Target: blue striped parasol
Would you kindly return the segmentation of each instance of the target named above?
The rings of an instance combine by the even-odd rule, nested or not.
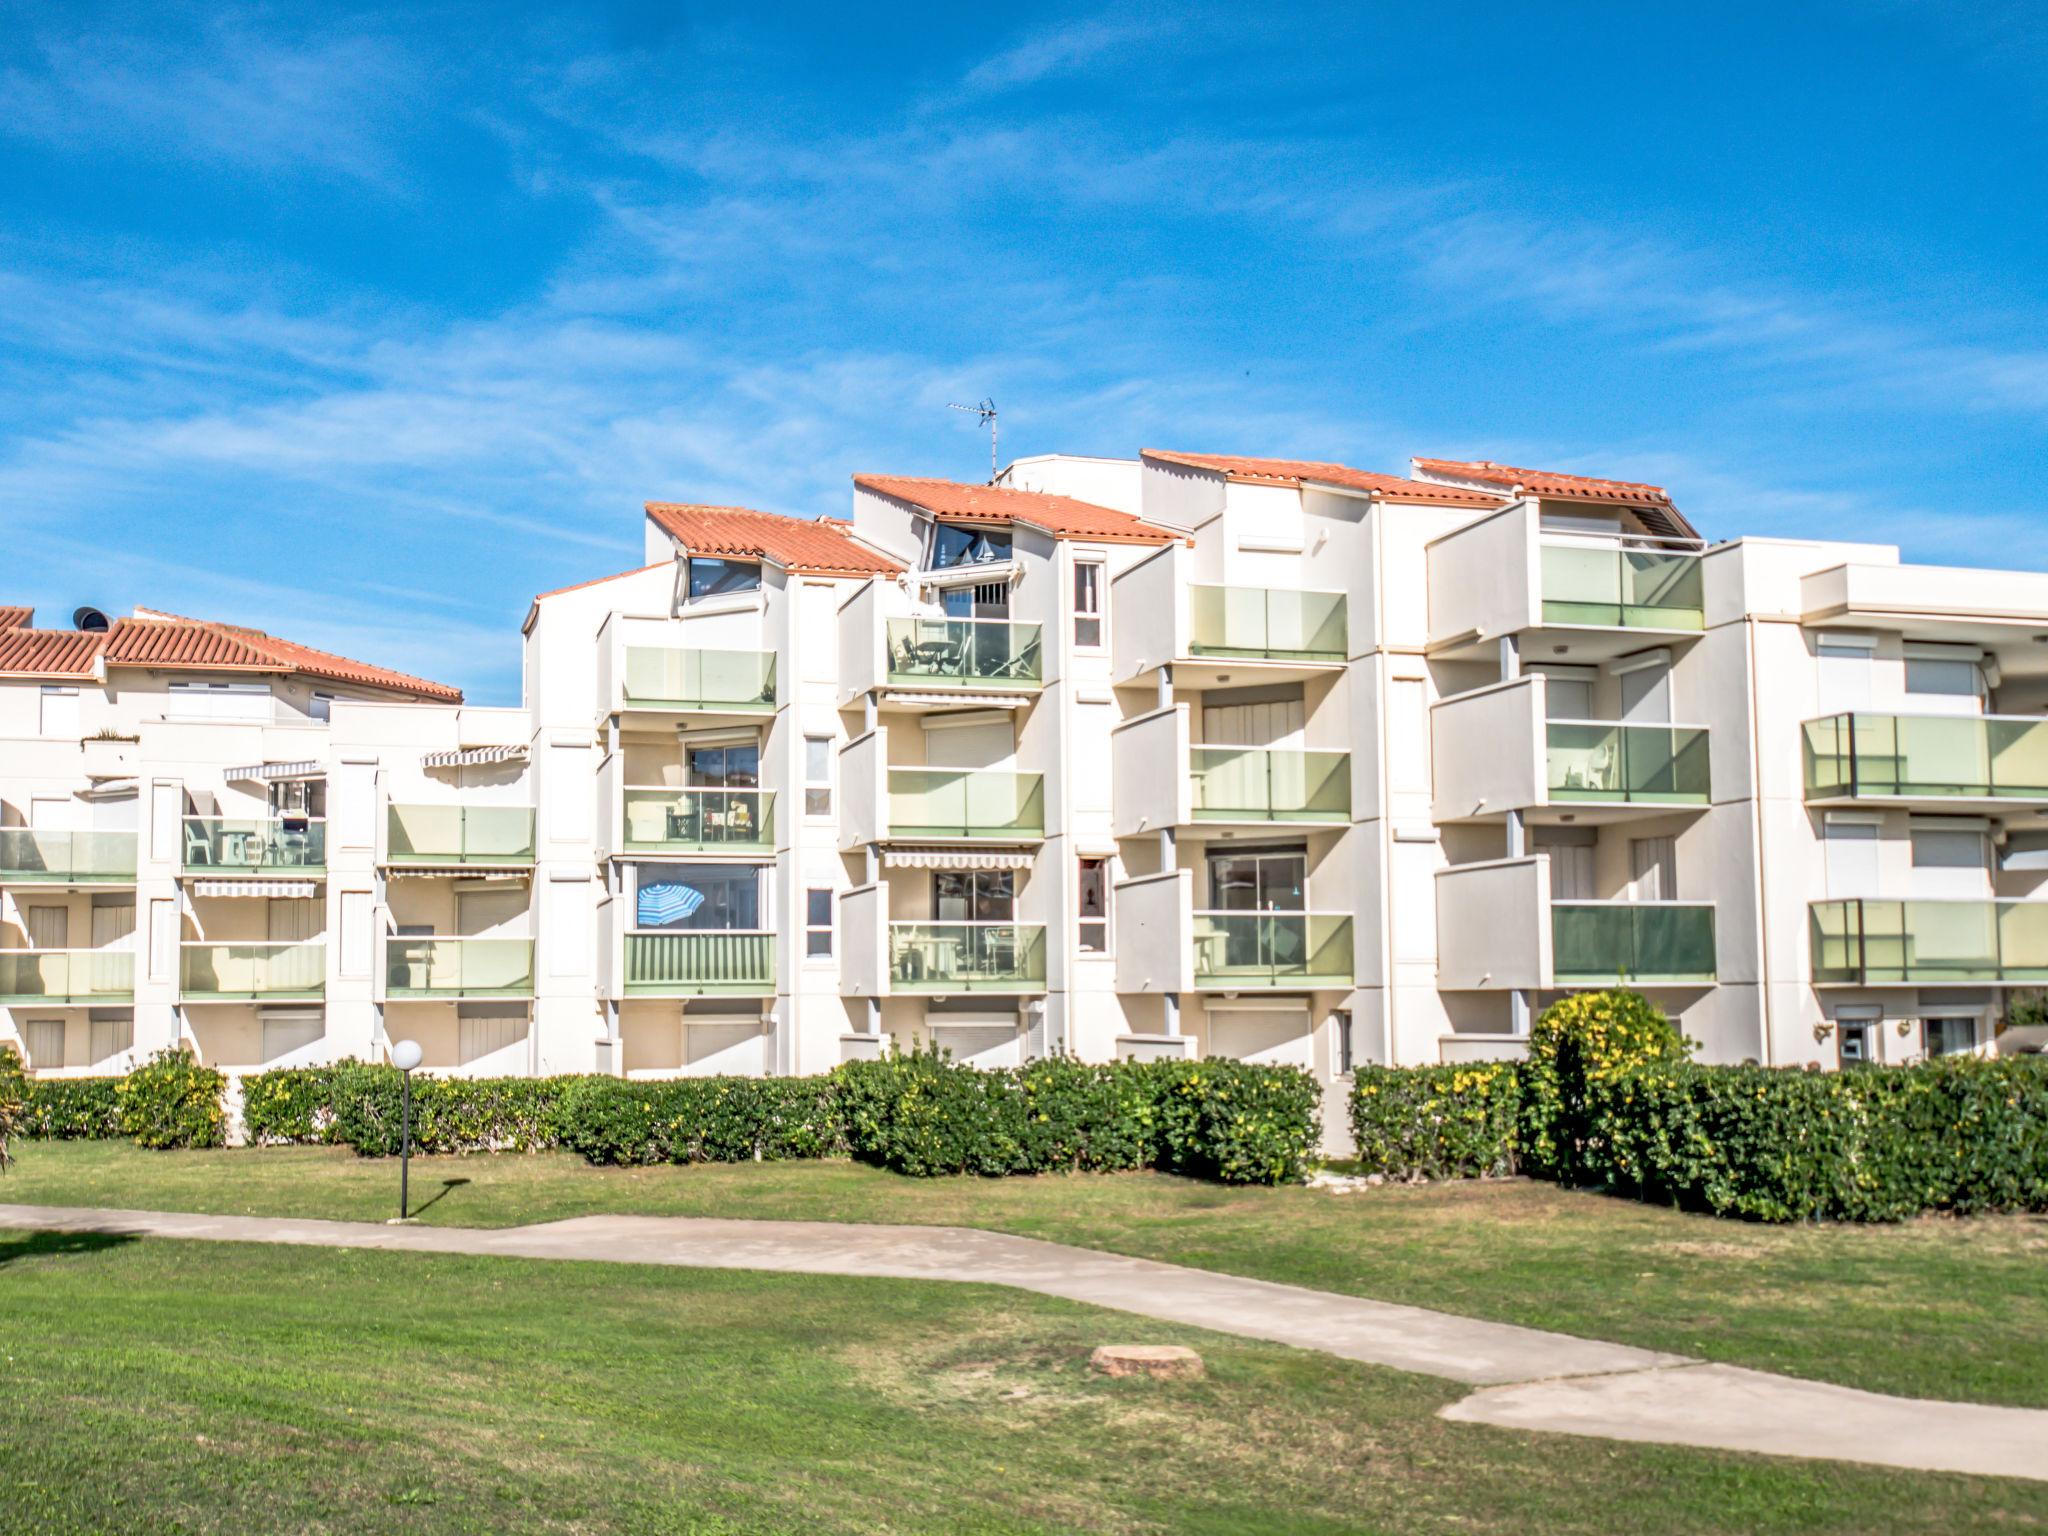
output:
[[[640,887],[637,899],[637,915],[640,926],[653,926],[686,920],[701,908],[706,899],[705,894],[691,886],[677,882],[663,882]]]

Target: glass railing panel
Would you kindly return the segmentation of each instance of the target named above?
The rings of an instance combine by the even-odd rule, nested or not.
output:
[[[907,992],[1003,991],[1016,992],[1044,991],[1046,983],[1045,925],[977,922],[902,922],[889,925],[889,966],[892,990]]]
[[[887,677],[892,684],[913,687],[968,687],[1024,690],[1040,687],[1044,673],[1040,626],[996,619],[890,618],[885,627]]]
[[[709,789],[629,788],[623,791],[624,843],[627,849],[659,851],[678,850],[768,850],[774,847],[774,793],[757,789]]]
[[[1679,983],[1712,981],[1716,975],[1714,908],[1709,905],[1657,903],[1552,903],[1553,977],[1560,982],[1633,981]]]
[[[0,1002],[15,1004],[78,1002],[125,1002],[133,999],[134,957],[132,950],[87,950],[0,951]]]
[[[1341,593],[1194,584],[1189,589],[1189,654],[1255,658],[1341,661],[1347,657],[1346,599]]]
[[[1543,622],[1617,628],[1704,629],[1704,607],[1700,558],[1694,554],[1589,543],[1545,542],[1539,547]]]
[[[896,835],[1020,840],[1041,837],[1044,829],[1043,775],[996,770],[891,768],[888,774],[890,831]]]
[[[533,940],[524,938],[390,937],[386,943],[386,994],[393,996],[463,995],[468,996],[521,996],[533,993]]]
[[[0,829],[0,880],[22,883],[51,882],[129,882],[135,878],[137,863],[137,834],[132,831],[56,830],[10,827]]]
[[[1595,722],[1554,722],[1546,722],[1548,799],[1555,801],[1637,802],[1659,804],[1706,804],[1709,799],[1708,733],[1701,728]]]
[[[629,646],[625,648],[624,697],[629,702],[648,706],[752,712],[772,709],[776,701],[774,652],[685,649],[671,647]]]
[[[775,980],[773,933],[712,930],[630,933],[625,936],[625,990],[629,993],[738,993],[774,991]]]
[[[318,998],[324,991],[324,944],[317,942],[285,943],[200,943],[183,944],[181,952],[181,988],[185,995],[236,998]]]
[[[1225,746],[1196,746],[1189,748],[1193,811],[1197,820],[1294,821],[1348,821],[1350,814],[1350,762],[1348,753],[1316,750]]]
[[[2048,800],[2048,720],[1950,716],[1898,716],[1857,713],[1807,722],[1804,728],[1807,795],[1813,797],[2003,798]]]
[[[1862,900],[1814,903],[1809,912],[1815,981],[1865,984],[2031,982],[2048,979],[2048,902]]]
[[[1197,986],[1349,987],[1352,983],[1354,963],[1352,918],[1348,915],[1291,911],[1232,912],[1208,911],[1193,914],[1194,973]]]
[[[392,863],[442,863],[514,866],[535,862],[535,812],[527,807],[440,805],[392,805],[387,812],[387,860]]]
[[[186,873],[299,871],[325,869],[326,823],[318,818],[237,819],[191,816],[183,818],[183,868]]]

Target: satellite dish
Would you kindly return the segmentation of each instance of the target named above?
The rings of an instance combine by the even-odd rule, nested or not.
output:
[[[97,608],[87,605],[78,607],[73,613],[73,623],[76,630],[89,633],[107,633],[111,627],[109,617]]]

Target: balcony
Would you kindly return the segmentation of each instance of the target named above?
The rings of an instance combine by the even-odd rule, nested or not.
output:
[[[623,647],[621,696],[624,708],[654,711],[773,715],[776,707],[776,656],[773,652],[693,649],[629,644]]]
[[[1350,755],[1344,752],[1281,748],[1197,745],[1188,747],[1188,773],[1191,784],[1191,813],[1193,821],[1250,824],[1350,823]]]
[[[1345,596],[1341,593],[1214,585],[1191,585],[1188,592],[1188,652],[1197,657],[1255,660],[1344,663],[1348,656]]]
[[[1712,984],[1717,976],[1714,906],[1710,903],[1554,901],[1551,906],[1552,978],[1557,985],[1625,983],[1664,985]]]
[[[934,618],[889,618],[885,626],[885,676],[888,686],[899,689],[1034,692],[1043,685],[1043,655],[1040,625],[994,619]]]
[[[626,851],[649,853],[690,852],[771,853],[774,848],[774,792],[755,789],[628,788],[623,790],[623,847]]]
[[[773,933],[752,931],[696,930],[626,933],[624,995],[631,996],[762,995],[776,991]]]
[[[1696,553],[1658,547],[1644,540],[1644,546],[1547,539],[1540,542],[1541,617],[1544,625],[1696,632],[1704,629],[1704,598],[1700,557]]]
[[[133,1002],[134,954],[129,950],[101,949],[68,949],[32,951],[0,951],[0,1006],[123,1004]]]
[[[891,992],[906,994],[953,994],[971,992],[1034,994],[1047,990],[1045,925],[995,922],[891,922],[888,926],[888,971]]]
[[[948,768],[892,768],[888,769],[888,833],[891,837],[1011,843],[1042,840],[1044,833],[1044,791],[1042,774]]]
[[[1946,900],[1908,901],[1860,899],[1814,903],[1810,909],[1813,980],[1819,985],[2048,983],[2048,902]]]
[[[386,865],[397,867],[525,868],[535,862],[535,811],[526,807],[442,805],[391,805],[387,812]]]
[[[393,937],[386,938],[385,983],[388,998],[520,998],[534,995],[534,941],[524,938],[476,937]]]
[[[189,816],[183,818],[183,846],[182,867],[184,874],[267,874],[304,875],[324,873],[326,825],[321,818],[232,819],[216,817]]]
[[[1545,722],[1547,802],[1551,804],[1580,802],[1657,805],[1707,805],[1710,799],[1707,730],[1697,727],[1611,722],[1550,720]]]
[[[188,941],[181,946],[180,980],[182,1001],[261,1001],[318,1000],[324,996],[325,950],[324,942],[217,943]]]
[[[1276,911],[1240,912],[1211,910],[1192,913],[1193,983],[1199,989],[1348,988],[1354,983],[1353,919],[1347,914]]]
[[[2006,716],[1908,716],[1853,713],[1812,720],[1804,725],[1805,799],[1818,802],[1872,800],[1953,803],[1959,801],[2048,802],[2048,718]]]
[[[132,831],[61,831],[12,827],[0,829],[0,883],[59,885],[123,885],[135,882],[137,865],[137,834]]]

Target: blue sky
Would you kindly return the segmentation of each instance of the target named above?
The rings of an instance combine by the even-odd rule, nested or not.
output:
[[[414,5],[388,11],[0,5],[0,599],[34,600],[50,623],[84,600],[223,617],[459,683],[486,702],[516,697],[519,622],[531,593],[638,563],[640,502],[657,497],[845,514],[854,470],[984,476],[987,440],[948,401],[996,398],[1006,454],[1174,449],[1312,456],[1399,471],[1410,453],[1484,457],[1661,481],[1712,536],[1802,532],[1899,542],[1917,560],[2048,567],[2040,473],[2048,440],[2048,24],[2039,5],[1877,3],[1706,7],[1411,4],[994,12],[985,7]]]

